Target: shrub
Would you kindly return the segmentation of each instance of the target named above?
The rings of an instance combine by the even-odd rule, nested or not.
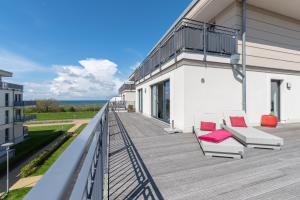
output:
[[[39,155],[28,163],[21,169],[20,174],[22,178],[26,177],[30,175],[37,170],[37,168],[45,162],[57,149],[69,139],[71,135],[69,134],[61,136],[62,137],[58,139],[60,141],[58,141],[49,148],[40,153]]]

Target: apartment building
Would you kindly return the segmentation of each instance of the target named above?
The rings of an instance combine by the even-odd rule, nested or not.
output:
[[[23,87],[24,86],[5,82],[1,78],[8,77],[12,77],[12,73],[0,69],[0,144],[9,142],[18,143],[22,142],[24,138],[24,131],[23,124],[24,120],[23,113],[24,102],[23,101]]]
[[[245,110],[249,117],[249,121],[253,124],[259,124],[261,115],[272,113],[277,116],[281,123],[287,123],[300,122],[300,14],[298,10],[300,3],[296,0],[283,1],[277,0],[194,0],[170,28],[150,52],[143,62],[128,79],[136,84],[136,102],[137,112],[141,112],[146,116],[153,117],[174,125],[185,132],[191,132],[195,115],[205,112],[216,112],[220,113],[230,110]]]
[[[126,81],[119,89],[119,94],[121,98],[121,102],[122,100],[125,104],[125,105],[127,109],[129,105],[132,105],[134,108],[135,104],[136,96],[135,85],[134,81]]]

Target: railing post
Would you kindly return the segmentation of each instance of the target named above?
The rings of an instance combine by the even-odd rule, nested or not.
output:
[[[206,27],[206,23],[204,23],[203,26],[203,47],[204,61],[206,61],[207,57],[207,34]]]
[[[176,49],[177,43],[176,44],[177,40],[177,37],[176,39],[177,34],[176,33],[176,29],[174,29],[173,36],[173,41],[174,39],[173,43],[174,43],[173,47],[174,51],[174,55],[175,63],[177,63],[177,47]]]

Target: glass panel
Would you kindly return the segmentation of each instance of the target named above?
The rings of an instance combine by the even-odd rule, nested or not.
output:
[[[163,100],[163,119],[168,122],[170,121],[170,83],[169,81],[165,81],[164,84],[163,91],[164,89]]]
[[[278,81],[271,81],[271,112],[276,116],[279,118],[280,116],[280,82]]]
[[[155,86],[152,86],[152,92],[151,90],[152,94],[151,93],[152,97],[152,116],[154,117],[158,117],[157,114],[157,102],[158,104],[157,99],[157,85],[153,85]]]

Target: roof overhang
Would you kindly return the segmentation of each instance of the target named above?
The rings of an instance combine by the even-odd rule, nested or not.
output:
[[[13,73],[3,70],[0,69],[0,77],[12,77]]]
[[[257,7],[270,11],[289,17],[299,20],[300,20],[300,11],[299,13],[300,1],[298,0],[290,0],[286,1],[280,0],[247,0],[247,3],[256,7]]]

